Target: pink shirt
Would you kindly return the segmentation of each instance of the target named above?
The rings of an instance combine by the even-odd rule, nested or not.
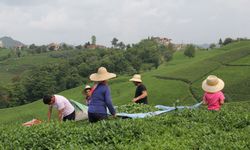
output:
[[[225,98],[223,93],[220,91],[219,92],[213,93],[208,93],[206,92],[203,97],[203,100],[207,103],[208,107],[208,110],[220,110],[221,104],[221,102],[223,102]]]

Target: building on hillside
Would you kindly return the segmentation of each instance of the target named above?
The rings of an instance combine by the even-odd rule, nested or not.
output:
[[[48,50],[51,51],[55,51],[59,50],[60,46],[59,44],[55,43],[50,43],[47,47]]]
[[[90,49],[94,49],[98,48],[105,49],[106,47],[102,45],[88,44],[90,45],[85,45],[85,48]]]
[[[185,49],[185,47],[188,45],[186,44],[174,44],[175,49],[174,47],[174,49],[177,51]]]
[[[24,45],[17,45],[19,46],[15,46],[15,50],[21,50]]]
[[[167,38],[163,37],[164,38],[158,37],[152,37],[152,39],[156,41],[158,43],[163,45],[167,45],[166,46],[170,44],[172,39]]]
[[[0,48],[3,48],[3,43],[4,42],[0,41]]]

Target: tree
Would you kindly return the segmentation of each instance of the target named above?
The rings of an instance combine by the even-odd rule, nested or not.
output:
[[[174,51],[174,44],[170,43],[167,45],[167,49],[170,51]]]
[[[184,55],[190,57],[194,57],[195,55],[195,46],[191,44],[187,45],[187,46],[184,51]]]
[[[66,88],[69,89],[80,85],[81,83],[81,78],[79,74],[78,75],[78,71],[74,66],[72,69],[72,67],[66,71],[68,71],[66,78],[65,76],[66,86]]]
[[[223,45],[226,45],[233,42],[233,39],[231,38],[226,38],[223,43]]]
[[[223,44],[221,37],[219,40],[219,45],[222,46]]]
[[[61,49],[64,50],[68,50],[69,48],[67,44],[65,43],[64,42],[61,46]]]
[[[217,46],[213,43],[211,44],[210,44],[209,48],[212,49],[216,47]]]
[[[78,45],[74,48],[79,49],[83,48],[82,47],[81,45]]]
[[[96,36],[94,35],[92,35],[91,40],[91,44],[96,45]]]
[[[90,42],[86,42],[84,45],[84,48],[88,48],[88,47],[90,44]]]
[[[132,45],[128,44],[126,45],[126,49],[128,49],[132,47],[130,46]]]
[[[168,62],[169,61],[173,59],[173,52],[168,50],[169,51],[165,51],[163,54],[164,60]]]
[[[21,50],[17,49],[16,50],[17,57],[19,57],[20,59],[21,55]]]
[[[34,44],[32,44],[28,47],[31,49],[34,49],[38,47]]]
[[[9,92],[8,89],[7,89],[4,87],[0,86],[0,108],[5,108],[10,106],[9,96]]]
[[[172,60],[174,51],[174,47],[172,43],[171,43],[167,46],[163,45],[159,45],[158,48],[158,49],[160,52],[163,60],[168,61]]]
[[[89,65],[87,63],[83,62],[79,65],[78,66],[79,74],[83,77],[88,77],[89,75],[90,73],[91,75],[91,69]]]
[[[41,47],[40,45],[41,52],[47,52],[47,46],[46,45],[42,45]]]
[[[22,83],[20,82],[16,82],[12,85],[11,94],[11,99],[15,106],[16,105],[22,105],[26,103],[27,103],[26,96],[26,90]]]
[[[111,42],[111,44],[114,45],[112,46],[116,48],[118,43],[118,39],[114,37]]]
[[[122,42],[120,42],[116,45],[121,49],[125,49],[126,45]]]

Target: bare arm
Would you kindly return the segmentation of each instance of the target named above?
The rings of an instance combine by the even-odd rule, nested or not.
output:
[[[223,93],[221,91],[220,101],[220,105],[223,105],[224,103],[225,97]]]
[[[52,111],[52,106],[49,106],[48,112],[47,117],[48,115],[48,122],[50,122]]]
[[[223,105],[224,103],[224,99],[222,100],[220,100],[220,104]]]
[[[64,109],[64,108],[60,110],[58,110],[58,118],[60,122],[63,120],[63,116],[62,113]]]
[[[202,103],[203,101],[203,104],[207,105],[207,101],[203,99]]]
[[[133,99],[133,102],[135,102],[146,97],[147,95],[147,91],[145,91],[147,90],[143,91],[141,95]]]
[[[204,105],[205,105],[209,104],[207,103],[205,93],[203,96],[203,101],[202,101]]]

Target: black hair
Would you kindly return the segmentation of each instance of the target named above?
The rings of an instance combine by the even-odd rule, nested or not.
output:
[[[52,96],[50,95],[44,95],[43,98],[43,103],[45,104],[49,104],[51,101]]]

